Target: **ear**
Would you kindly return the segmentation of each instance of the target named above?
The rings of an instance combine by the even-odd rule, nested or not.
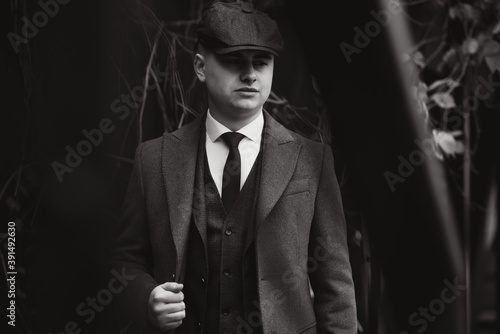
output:
[[[205,82],[206,79],[205,74],[205,60],[204,56],[199,53],[197,53],[194,58],[193,64],[194,68],[194,70],[198,78],[201,82]]]

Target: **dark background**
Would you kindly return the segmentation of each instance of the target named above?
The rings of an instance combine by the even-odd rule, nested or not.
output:
[[[106,266],[106,255],[114,235],[135,148],[139,142],[159,136],[165,129],[156,93],[152,92],[145,105],[141,138],[138,130],[139,118],[136,112],[121,120],[111,107],[113,101],[134,87],[142,84],[158,22],[152,22],[147,10],[140,11],[133,1],[73,1],[59,6],[59,10],[17,54],[5,37],[1,54],[4,64],[2,139],[1,180],[2,188],[0,201],[3,222],[16,220],[17,306],[16,331],[20,333],[60,333],[69,321],[75,321],[84,333],[118,333],[121,325],[115,305],[111,303],[88,325],[76,312],[76,306],[107,286],[110,274]],[[365,333],[417,332],[408,322],[408,316],[441,295],[444,280],[464,282],[462,223],[460,200],[448,186],[446,172],[441,164],[428,160],[391,193],[383,172],[397,170],[400,155],[407,157],[415,148],[413,143],[421,134],[409,108],[398,72],[389,30],[385,29],[347,63],[339,47],[341,41],[353,44],[354,28],[373,20],[369,12],[380,8],[376,1],[330,3],[316,0],[291,2],[275,0],[254,2],[277,20],[285,40],[286,52],[277,59],[273,91],[293,105],[306,107],[313,112],[303,114],[314,123],[321,112],[332,132],[324,132],[334,151],[337,174],[342,189],[347,221],[358,304],[358,317]],[[484,113],[483,120],[484,149],[477,156],[477,173],[474,179],[475,199],[483,208],[492,173],[498,175],[498,142],[498,114]],[[51,166],[54,161],[64,162],[67,144],[74,149],[83,138],[82,129],[96,129],[103,118],[109,118],[115,127],[88,156],[59,182]],[[145,8],[150,8],[160,21],[169,22],[196,18],[201,2],[175,1],[143,1]],[[465,294],[446,306],[446,311],[430,324],[425,333],[465,333]],[[30,19],[41,7],[34,1],[14,1],[1,4],[3,36],[14,30],[24,9]],[[496,309],[496,290],[491,276],[474,276],[474,283],[479,289],[471,290],[479,309]],[[177,63],[184,89],[190,86],[192,75],[191,61],[186,51]],[[194,110],[203,111],[199,88],[193,88],[186,101]],[[317,140],[316,133],[309,127],[288,123],[284,124]],[[165,94],[168,115],[178,115],[178,106],[172,105],[172,90]],[[165,71],[169,49],[164,44],[156,60]],[[474,210],[475,233],[480,234],[484,210]],[[475,331],[492,329],[499,324],[491,321],[484,324],[475,321]],[[310,78],[312,73],[322,94],[319,99]],[[175,118],[166,130],[171,131],[179,120]],[[183,30],[184,35],[194,36],[193,31]]]

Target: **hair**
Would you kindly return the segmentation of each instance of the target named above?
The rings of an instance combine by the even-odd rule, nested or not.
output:
[[[197,53],[199,53],[203,55],[210,51],[210,47],[200,41],[200,39],[197,39],[196,43],[195,43],[193,51],[194,51],[193,55],[193,59]]]
[[[199,40],[197,37],[195,44],[194,43],[193,53],[193,57],[198,53],[200,53],[200,45]]]

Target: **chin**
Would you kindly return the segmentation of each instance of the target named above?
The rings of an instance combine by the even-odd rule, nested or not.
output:
[[[238,110],[242,113],[251,113],[260,110],[261,107],[262,109],[262,105],[260,105],[257,103],[239,103],[235,105],[234,104],[234,108]]]

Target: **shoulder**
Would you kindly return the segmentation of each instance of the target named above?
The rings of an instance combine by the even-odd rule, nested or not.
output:
[[[320,142],[315,141],[289,129],[282,124],[278,120],[266,110],[264,108],[265,129],[265,133],[270,135],[276,139],[280,143],[287,142],[291,140],[295,141],[298,145],[304,145],[306,149],[310,149],[314,151],[321,150],[323,149],[325,144]]]
[[[162,135],[153,139],[141,143],[138,149],[142,151],[142,156],[152,156],[158,158],[165,145],[169,146],[170,144],[174,144],[171,148],[175,147],[175,144],[181,141],[186,140],[192,140],[193,138],[197,138],[201,130],[203,121],[204,119],[203,115],[199,115],[196,119],[174,131],[170,132],[165,131]]]
[[[321,166],[325,159],[329,160],[332,159],[332,153],[331,148],[328,144],[320,142],[307,138],[304,136],[287,128],[279,122],[270,114],[266,110],[264,112],[266,123],[266,135],[270,135],[278,144],[278,145],[291,142],[299,148],[299,153],[298,160],[301,165],[303,164],[312,168],[317,169]]]
[[[318,154],[323,155],[324,151],[330,149],[329,145],[325,143],[316,141],[306,137],[291,130],[288,130],[289,132],[292,136],[301,146],[303,150],[310,152],[313,154]]]
[[[155,156],[161,151],[163,136],[161,136],[156,138],[148,140],[138,145],[136,156],[140,156],[142,159]]]
[[[310,139],[298,133],[286,128],[284,128],[293,139],[296,145],[300,147],[299,159],[304,161],[305,159],[310,164],[314,165],[319,164],[324,160],[325,155],[328,155],[332,153],[331,147],[328,144]]]
[[[289,130],[291,135],[294,139],[300,146],[300,151],[298,159],[298,168],[304,168],[315,171],[315,173],[320,173],[324,168],[325,164],[329,167],[327,168],[333,167],[333,158],[332,151],[330,145],[307,138],[299,134]]]

